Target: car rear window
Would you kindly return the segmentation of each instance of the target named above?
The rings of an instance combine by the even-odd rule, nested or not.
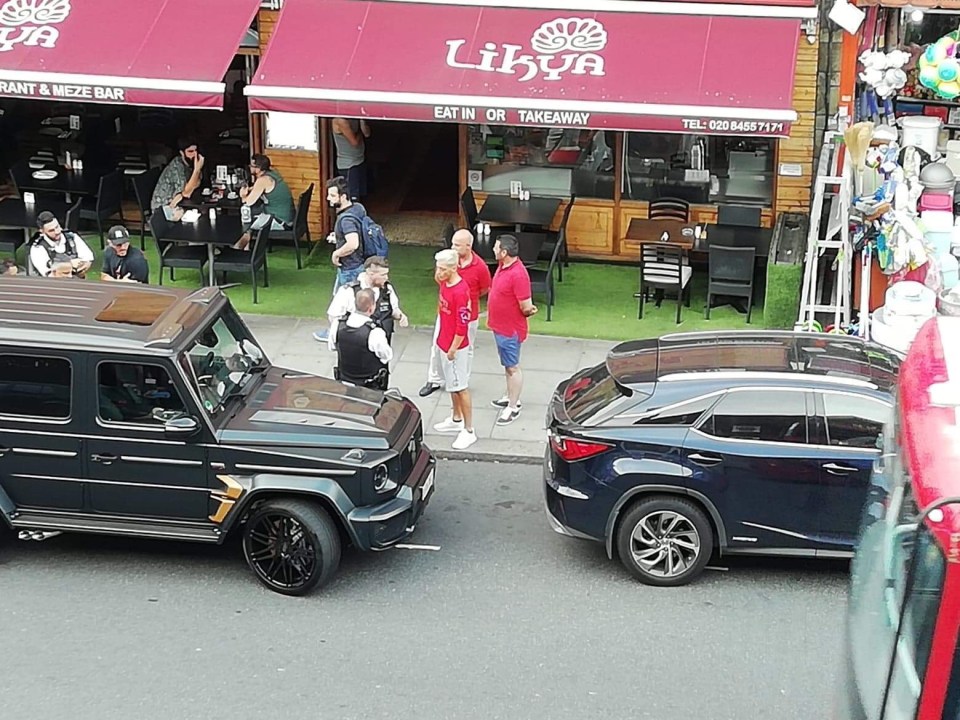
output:
[[[618,399],[632,395],[630,389],[618,383],[608,371],[606,365],[599,365],[590,371],[572,379],[565,389],[563,397],[564,408],[571,421],[578,424],[586,424],[589,419]]]

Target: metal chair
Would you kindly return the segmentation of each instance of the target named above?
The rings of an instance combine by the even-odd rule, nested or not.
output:
[[[225,283],[226,272],[250,272],[253,286],[253,303],[258,304],[258,273],[261,267],[263,271],[264,287],[269,287],[267,260],[267,251],[270,240],[272,220],[272,215],[265,224],[257,231],[252,244],[249,250],[239,250],[225,247],[215,259],[213,268],[214,273],[221,272]]]
[[[565,245],[566,236],[565,229],[561,227],[559,240],[554,245],[550,261],[546,269],[534,268],[528,269],[532,294],[543,293],[547,300],[547,321],[552,321],[552,307],[555,301],[554,271],[558,268],[560,255]]]
[[[311,241],[308,221],[310,205],[315,183],[311,183],[307,189],[299,196],[295,217],[292,228],[288,230],[272,230],[271,245],[274,240],[292,240],[295,250],[298,271],[302,268],[300,238],[305,237],[308,245]]]
[[[145,236],[151,213],[150,205],[153,193],[163,168],[156,167],[133,177],[132,181],[136,200],[140,214],[140,242],[141,250],[145,249]]]
[[[676,292],[677,301],[676,324],[681,322],[681,305],[684,301],[689,308],[690,302],[690,282],[692,275],[692,270],[689,265],[684,263],[684,250],[679,246],[663,243],[643,243],[641,247],[641,257],[639,291],[633,295],[639,300],[638,319],[642,319],[645,300],[649,289],[656,290],[656,306],[660,307],[665,292]]]
[[[149,221],[151,232],[157,246],[159,261],[159,284],[163,285],[163,268],[170,268],[170,275],[171,281],[175,281],[174,268],[197,269],[201,275],[201,282],[206,285],[206,277],[203,270],[208,260],[207,248],[194,245],[177,245],[175,242],[163,239],[163,235],[167,222],[162,211],[152,214]]]
[[[79,224],[82,205],[82,199],[78,199],[66,212],[64,219],[64,228],[76,233],[79,229]]]
[[[477,225],[479,212],[476,203],[472,188],[468,186],[464,191],[460,198],[461,209],[465,219],[466,227],[473,229]]]
[[[755,251],[754,247],[734,247],[711,245],[709,249],[708,262],[708,287],[704,318],[709,319],[713,296],[741,297],[747,299],[746,322],[750,323],[754,285]]]
[[[762,208],[755,206],[733,205],[719,205],[718,210],[717,225],[723,225],[749,227],[761,227],[761,220]]]
[[[452,223],[448,223],[444,228],[442,234],[443,242],[443,246],[446,250],[452,248],[452,242],[453,236],[456,231],[454,226]]]
[[[561,255],[563,260],[558,266],[558,282],[563,283],[563,266],[569,266],[569,258],[566,240],[566,229],[569,218],[577,196],[574,193],[571,197],[564,211],[558,231],[546,231],[546,240],[541,248],[538,260],[543,261],[549,261],[552,257],[555,246],[563,239]]]
[[[85,198],[80,210],[80,219],[95,221],[100,239],[101,248],[105,247],[105,236],[103,222],[115,215],[119,215],[121,224],[125,222],[122,207],[124,176],[123,170],[118,169],[105,175],[100,178],[96,199]]]
[[[687,201],[677,198],[663,197],[649,202],[648,218],[652,220],[660,220],[664,219],[673,220],[684,223],[689,222],[689,211],[690,205]]]

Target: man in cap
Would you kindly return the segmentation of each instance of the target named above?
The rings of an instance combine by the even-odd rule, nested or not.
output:
[[[117,225],[110,228],[108,235],[109,244],[104,252],[101,279],[111,281],[149,283],[149,269],[147,260],[140,249],[130,246],[130,236],[128,230],[123,226]]]

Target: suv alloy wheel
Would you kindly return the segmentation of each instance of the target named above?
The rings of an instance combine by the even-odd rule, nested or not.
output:
[[[713,552],[713,535],[711,526],[704,513],[687,500],[665,496],[658,496],[642,500],[628,510],[619,525],[616,540],[621,562],[633,575],[646,584],[657,586],[678,586],[688,583],[702,572]]]
[[[267,502],[257,508],[246,522],[243,532],[243,551],[248,564],[262,584],[271,590],[285,595],[303,595],[327,583],[334,575],[340,562],[341,548],[340,538],[334,522],[325,509],[309,502],[298,500],[276,500]]]

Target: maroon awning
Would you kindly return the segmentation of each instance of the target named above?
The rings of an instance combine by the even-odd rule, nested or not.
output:
[[[107,0],[0,0],[0,96],[174,107],[222,108],[224,89],[223,78],[259,6],[259,0],[129,0],[125,2]]]
[[[475,0],[470,6],[443,0],[287,0],[253,84],[246,89],[251,109],[324,115],[413,120],[777,136],[786,136],[795,117],[792,96],[800,19],[817,14],[808,0],[792,0],[776,5],[663,2],[632,3],[596,0],[575,11],[568,0],[525,0],[540,7],[509,7],[511,0]]]

